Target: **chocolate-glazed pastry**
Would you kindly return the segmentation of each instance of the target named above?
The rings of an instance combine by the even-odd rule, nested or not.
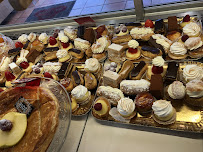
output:
[[[63,79],[66,75],[67,77],[68,72],[67,74],[68,68],[70,63],[68,62],[63,62],[61,67],[58,73],[58,74],[59,79]]]
[[[130,79],[137,80],[139,80],[143,75],[147,69],[147,64],[143,61],[141,61],[137,66],[133,68],[133,69],[130,73]]]
[[[30,41],[28,40],[24,46],[23,45],[23,49],[29,50],[31,45]]]
[[[94,30],[92,29],[94,28],[86,28],[84,34],[84,39],[88,41],[92,44],[95,42],[96,38],[96,34]]]
[[[48,52],[57,51],[59,50],[59,47],[48,47],[50,48],[46,48],[45,47],[44,52]]]
[[[71,78],[64,78],[60,80],[60,83],[65,87],[68,92],[71,92],[74,86],[73,87],[73,82]]]
[[[169,33],[171,31],[178,31],[179,30],[179,26],[177,22],[177,17],[175,16],[171,16],[169,17],[168,18],[168,29]]]
[[[158,19],[160,20],[155,21],[155,28],[154,32],[157,34],[166,34],[166,29],[165,25],[163,21],[163,19]]]
[[[169,62],[168,65],[167,72],[165,78],[165,83],[168,85],[172,83],[172,82],[177,80],[177,76],[179,67],[179,63],[175,62]]]
[[[144,46],[141,48],[142,50],[143,57],[144,56],[148,58],[151,58],[152,59],[158,56],[161,56],[162,55],[162,51],[160,49],[149,46]]]
[[[21,49],[22,48],[14,48],[16,49],[12,49],[8,51],[8,55],[10,56],[14,56],[19,54]]]
[[[79,26],[78,28],[77,35],[79,38],[84,39],[85,27],[86,26]]]
[[[28,61],[29,62],[30,62],[34,63],[36,59],[41,53],[39,51],[35,50],[30,50],[26,57]]]
[[[82,59],[84,56],[84,52],[80,50],[72,48],[73,49],[69,49],[69,53],[74,57],[80,59]]]
[[[83,80],[82,76],[79,71],[73,71],[71,77],[73,81],[74,87],[81,84],[82,85],[84,85],[84,78]]]
[[[163,83],[163,79],[161,75],[157,74],[153,75],[152,74],[151,78],[150,93],[157,99],[163,99],[164,90]]]

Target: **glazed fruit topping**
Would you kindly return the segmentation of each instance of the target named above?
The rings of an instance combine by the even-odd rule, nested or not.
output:
[[[20,42],[16,42],[15,45],[16,48],[23,48],[23,44]]]
[[[190,17],[191,16],[187,15],[183,18],[183,22],[189,22],[190,21]]]
[[[44,73],[44,77],[53,79],[52,75],[50,73],[46,72]]]
[[[29,63],[24,61],[20,63],[20,67],[24,69],[27,69],[29,67]]]
[[[68,43],[65,43],[61,42],[64,49],[65,48],[69,48],[67,47],[71,44]]]
[[[148,27],[153,28],[154,26],[153,22],[151,21],[153,20],[148,19],[147,21],[146,19],[145,26],[146,27]]]
[[[60,82],[65,88],[69,86],[70,84],[71,79],[69,78],[63,78],[65,79],[61,79]]]
[[[5,75],[7,81],[13,81],[11,80],[15,79],[15,77],[11,72],[7,71],[6,70]]]
[[[129,48],[128,52],[133,54],[137,53],[138,50],[137,49]]]
[[[163,71],[163,67],[155,66],[152,67],[152,72],[155,74],[161,74]]]
[[[50,37],[49,40],[50,45],[54,45],[58,42],[57,41],[54,37]]]
[[[4,41],[4,40],[1,36],[0,38],[0,43],[3,43]]]
[[[181,39],[184,43],[189,37],[188,35],[183,35],[181,38]]]
[[[123,27],[122,30],[123,33],[127,32],[127,27]]]
[[[40,72],[40,68],[34,68],[33,71],[34,73],[39,74]]]
[[[6,119],[2,119],[1,121],[0,119],[0,129],[3,131],[10,131],[12,129],[13,125],[11,121]]]
[[[4,91],[1,87],[0,89],[0,93]]]
[[[102,109],[102,104],[101,103],[97,103],[94,105],[94,109],[97,111],[103,110]]]

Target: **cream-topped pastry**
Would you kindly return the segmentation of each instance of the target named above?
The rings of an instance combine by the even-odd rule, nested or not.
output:
[[[27,61],[26,57],[29,52],[28,50],[22,49],[20,53],[20,57],[18,59],[17,57],[16,64],[19,65],[21,65],[19,64],[25,61],[26,63]]]
[[[160,34],[156,34],[152,35],[152,38],[156,40],[156,43],[161,45],[162,47],[163,45],[164,50],[167,51],[169,50],[170,46],[172,43],[172,41],[171,41],[167,38],[164,36]]]
[[[80,38],[76,38],[74,41],[75,48],[81,50],[88,50],[86,49],[90,48],[91,44],[86,40],[84,40]]]
[[[9,67],[9,64],[13,61],[8,57],[6,57],[4,56],[1,61],[0,64],[0,72],[2,72],[6,71]]]
[[[186,90],[188,96],[189,94],[189,97],[195,98],[199,98],[203,97],[203,81],[199,79],[195,79],[191,81],[186,84]]]
[[[44,44],[48,44],[48,40],[49,36],[45,33],[41,33],[38,39],[40,40],[38,41],[40,41]]]
[[[100,44],[102,43],[97,42],[91,46],[92,52],[95,53],[103,53],[105,48],[104,45]]]
[[[128,43],[128,45],[129,47],[134,49],[138,47],[139,45],[139,43],[135,40],[130,40]]]
[[[152,64],[155,66],[162,67],[164,65],[165,61],[161,56],[158,56],[152,60]]]
[[[106,49],[107,49],[111,42],[108,40],[106,36],[104,36],[100,37],[99,40],[98,38],[96,42],[97,42],[102,45],[103,48]]]
[[[70,59],[70,57],[71,57],[65,49],[60,49],[62,50],[58,50],[56,54],[56,55],[59,60],[59,62],[64,62]]]
[[[134,34],[141,35],[150,34],[154,33],[152,29],[150,28],[144,28],[146,27],[140,28],[137,27],[133,28],[130,32],[130,34]]]
[[[70,40],[69,39],[67,36],[63,35],[64,36],[60,36],[59,39],[61,42],[66,43]]]
[[[192,38],[188,38],[185,42],[185,46],[190,50],[193,50],[199,48],[203,45],[203,43],[200,37],[190,37]]]
[[[114,31],[115,31],[115,35],[117,36],[120,36],[127,35],[129,32],[127,28],[124,24],[122,24],[118,27],[116,27]]]
[[[24,44],[27,42],[28,38],[29,37],[25,34],[23,34],[18,38],[18,42],[19,41]]]
[[[37,37],[35,33],[30,33],[28,36],[28,40],[31,42],[33,42],[36,38]]]
[[[128,117],[129,116],[134,112],[135,108],[135,104],[132,99],[128,98],[123,98],[118,101],[117,109],[121,116]]]
[[[77,31],[71,27],[69,26],[67,26],[64,30],[65,36],[66,34],[69,38],[69,39],[73,40],[77,38]]]
[[[193,64],[191,65],[186,65],[186,66],[183,70],[183,77],[186,81],[190,81],[196,79],[202,79],[203,77],[203,68],[197,65]]]
[[[172,106],[170,101],[162,100],[158,100],[154,102],[152,106],[153,111],[156,117],[161,120],[163,121],[167,121],[167,120],[171,119],[174,113],[174,109],[173,106]]]
[[[183,44],[179,42],[177,42],[173,43],[170,47],[170,51],[172,54],[179,55],[185,55],[187,53],[187,49],[185,48],[184,44]]]
[[[85,70],[89,72],[93,72],[93,73],[98,71],[99,70],[101,65],[100,64],[98,60],[94,58],[89,58],[91,59],[87,59],[85,62]]]
[[[190,24],[185,25],[183,29],[183,33],[189,36],[199,36],[201,29],[200,27],[197,23],[193,22],[188,23]]]
[[[55,74],[58,73],[59,69],[60,70],[62,63],[58,62],[47,62],[43,64],[44,72],[47,72],[51,74]]]
[[[173,99],[183,99],[185,95],[185,87],[182,82],[178,81],[174,81],[173,83],[169,85],[168,90],[167,89],[169,96]]]

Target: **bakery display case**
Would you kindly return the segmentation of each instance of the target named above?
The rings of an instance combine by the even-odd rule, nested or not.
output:
[[[70,141],[77,137],[77,142],[74,140],[75,151],[96,151],[97,147],[88,144],[88,139],[100,148],[99,151],[116,151],[117,144],[121,141],[125,143],[132,143],[132,139],[139,141],[144,145],[145,141],[150,142],[145,138],[138,139],[133,133],[137,133],[141,137],[153,135],[157,137],[157,142],[166,139],[168,135],[171,140],[177,140],[179,136],[181,140],[181,144],[177,146],[181,152],[185,149],[179,146],[188,140],[184,138],[189,136],[188,142],[198,143],[196,151],[201,150],[202,145],[201,141],[203,130],[203,98],[202,94],[203,82],[203,37],[202,24],[203,6],[201,1],[190,1],[181,3],[147,7],[143,7],[142,0],[139,0],[135,2],[135,9],[76,17],[43,21],[18,25],[4,26],[0,27],[1,39],[3,44],[0,48],[1,54],[1,82],[2,94],[8,90],[15,83],[19,83],[40,77],[51,78],[41,85],[53,90],[55,96],[59,98],[62,109],[59,112],[60,121],[54,137],[47,151],[58,151],[62,148],[64,152],[70,150]],[[109,149],[103,147],[99,144],[103,139],[103,143],[111,142],[115,144]],[[72,126],[70,133],[73,136],[66,138],[70,123],[71,116],[75,126]],[[99,135],[95,142],[93,140],[94,134]],[[143,151],[150,148],[141,146]],[[54,81],[58,86],[51,85]],[[6,65],[4,70],[2,70],[2,65]],[[125,144],[120,149],[126,149]],[[62,146],[62,142],[69,143]],[[126,140],[120,139],[125,136]],[[173,146],[177,145],[174,141]],[[104,136],[101,135],[104,130]],[[105,139],[111,136],[113,138]]]

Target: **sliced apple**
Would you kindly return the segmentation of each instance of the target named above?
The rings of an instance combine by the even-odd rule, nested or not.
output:
[[[9,131],[4,131],[0,130],[0,148],[4,148],[8,147],[13,146],[19,142],[21,140],[25,133],[27,126],[27,119],[26,114],[24,114],[16,112],[9,112],[11,113],[7,113],[2,119],[10,120],[11,121],[13,126],[11,130]]]

